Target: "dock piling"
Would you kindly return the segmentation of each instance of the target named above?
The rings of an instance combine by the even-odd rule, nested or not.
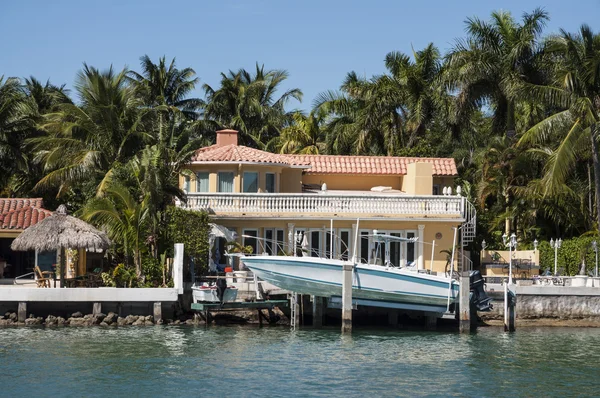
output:
[[[460,275],[459,307],[459,329],[460,333],[469,333],[471,330],[471,319],[470,296],[470,282],[469,271],[462,271]]]
[[[93,305],[92,314],[95,316],[100,315],[98,314],[102,313],[102,306],[101,302],[94,302]]]
[[[517,329],[515,327],[515,323],[516,313],[515,315],[516,307],[516,295],[509,289],[509,284],[505,282],[504,285],[504,330],[509,332],[513,332]]]
[[[350,263],[344,263],[343,266],[342,299],[342,325],[341,329],[342,333],[348,333],[352,331],[352,286],[353,272],[354,266]]]
[[[314,328],[319,328],[323,326],[323,297],[317,296],[312,296],[313,300],[312,315],[313,322],[312,323]]]
[[[162,303],[160,302],[154,302],[153,307],[153,314],[154,320],[156,324],[162,323]]]
[[[18,305],[17,318],[18,322],[25,322],[25,321],[27,317],[27,303],[25,302],[19,302]]]

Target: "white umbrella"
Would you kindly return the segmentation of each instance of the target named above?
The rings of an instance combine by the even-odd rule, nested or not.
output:
[[[303,237],[301,245],[303,254],[303,256],[308,256],[310,255],[310,251],[308,239],[306,234],[303,234]]]

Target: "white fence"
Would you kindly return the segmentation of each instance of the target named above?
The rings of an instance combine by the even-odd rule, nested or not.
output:
[[[294,214],[310,212],[314,214],[343,215],[409,215],[432,216],[448,216],[454,218],[464,218],[465,198],[456,196],[434,196],[362,195],[322,194],[267,194],[207,193],[187,193],[187,203],[180,203],[180,207],[199,210],[206,210],[217,215],[258,213],[281,214]]]

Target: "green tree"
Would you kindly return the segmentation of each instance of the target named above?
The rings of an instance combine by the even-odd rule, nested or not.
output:
[[[298,111],[291,116],[293,121],[291,125],[283,128],[281,136],[275,138],[269,145],[275,146],[276,151],[283,154],[322,154],[324,150],[324,143],[323,141],[324,135],[321,129],[321,125],[323,122],[323,116],[313,111],[307,116]]]
[[[457,122],[468,119],[470,113],[484,106],[489,107],[493,113],[492,132],[496,134],[503,133],[514,135],[516,124],[515,120],[516,104],[518,97],[515,92],[522,82],[540,83],[544,78],[539,64],[540,56],[543,50],[539,43],[541,32],[548,19],[548,14],[539,8],[530,13],[524,13],[521,24],[517,22],[509,12],[495,11],[491,14],[491,21],[486,22],[474,17],[466,20],[467,39],[457,40],[455,46],[447,56],[447,67],[445,78],[449,91],[456,92],[456,112],[453,119]]]
[[[106,187],[103,197],[90,198],[82,210],[81,215],[82,219],[92,222],[107,232],[111,240],[121,245],[127,258],[131,259],[136,270],[136,276],[141,277],[142,271],[141,267],[142,259],[142,253],[145,247],[147,221],[150,216],[149,208],[150,196],[146,195],[141,202],[136,201],[129,188],[118,183],[113,183]]]
[[[600,125],[600,34],[594,33],[588,25],[582,25],[579,34],[572,34],[562,30],[560,35],[549,39],[546,50],[555,64],[554,85],[526,85],[523,94],[536,99],[543,99],[549,106],[561,109],[534,126],[524,134],[520,141],[520,145],[543,145],[559,141],[559,145],[554,148],[545,167],[542,188],[545,195],[562,192],[568,176],[572,174],[579,160],[587,154],[586,148],[590,148],[594,174],[597,227],[600,228],[600,160],[598,145]]]
[[[45,136],[32,140],[38,161],[43,165],[46,175],[37,183],[36,188],[41,189],[58,186],[60,196],[74,185],[86,181],[93,181],[99,194],[105,189],[116,167],[127,162],[138,152],[145,137],[144,119],[150,114],[151,110],[141,108],[141,103],[126,80],[126,69],[116,74],[112,68],[102,72],[85,64],[83,70],[78,73],[75,88],[80,100],[80,105],[68,103],[60,104],[57,111],[46,115],[42,128],[49,133]]]
[[[207,84],[203,85],[206,96],[205,118],[220,128],[228,128],[238,130],[240,134],[240,139],[243,144],[260,148],[264,148],[268,141],[280,134],[283,127],[289,122],[292,113],[285,110],[285,106],[293,99],[301,101],[302,93],[300,89],[296,88],[291,89],[278,96],[277,92],[288,77],[287,70],[273,70],[265,71],[264,66],[257,65],[253,75],[244,69],[234,72],[230,70],[228,74],[222,73],[220,87],[215,89]]]

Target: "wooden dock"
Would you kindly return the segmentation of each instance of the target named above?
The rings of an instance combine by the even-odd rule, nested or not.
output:
[[[214,303],[191,303],[191,309],[198,312],[202,318],[203,318],[207,325],[210,323],[210,312],[232,311],[237,310],[256,310],[258,314],[259,325],[263,326],[263,319],[270,323],[271,323],[271,319],[263,314],[262,310],[267,310],[271,311],[274,307],[289,307],[289,300],[266,300],[264,301],[238,302]]]

